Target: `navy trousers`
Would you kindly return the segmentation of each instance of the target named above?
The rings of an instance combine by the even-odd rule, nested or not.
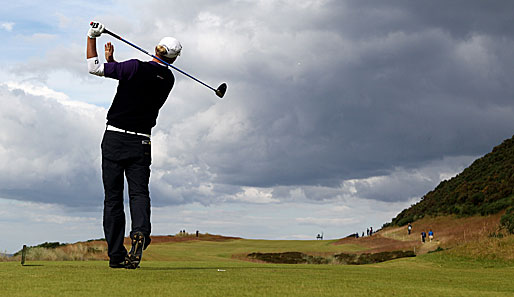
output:
[[[131,235],[138,231],[145,235],[145,248],[150,242],[151,225],[150,220],[150,206],[149,185],[151,158],[151,146],[150,139],[144,136],[112,131],[105,131],[101,146],[102,150],[102,176],[105,194],[103,220],[103,225],[105,236],[108,246],[108,255],[112,263],[124,261],[127,251],[123,244],[125,234],[124,191],[124,176],[127,179],[131,220]]]

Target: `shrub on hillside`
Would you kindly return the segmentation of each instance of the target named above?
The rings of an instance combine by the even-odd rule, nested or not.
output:
[[[54,249],[58,247],[66,245],[67,244],[56,242],[47,242],[40,244],[36,246],[33,246],[37,248],[38,247],[50,249]]]
[[[486,215],[495,214],[501,211],[502,210],[506,209],[511,205],[513,204],[513,198],[511,195],[510,197],[504,198],[499,200],[492,203],[483,205],[483,206],[480,211],[481,215]]]
[[[53,242],[45,242],[34,246],[29,246],[28,245],[27,250],[34,249],[42,248],[45,249],[55,249],[59,247],[67,245],[65,243]],[[14,254],[16,256],[21,255],[22,251],[23,250],[20,250]]]
[[[469,203],[464,204],[459,215],[465,217],[471,216],[477,213],[478,211],[478,206],[477,208],[474,204],[467,202]]]
[[[398,219],[397,225],[399,226],[403,226],[409,224],[407,223],[412,223],[414,220],[414,215],[409,215],[411,216],[404,217],[399,220]]]
[[[501,226],[506,229],[509,233],[514,234],[514,207],[510,207],[502,217],[501,216],[500,222]]]
[[[410,222],[418,220],[424,216],[455,215],[462,217],[466,217],[479,214],[484,215],[496,214],[510,206],[514,200],[514,136],[494,148],[491,152],[480,158],[462,172],[449,180],[443,181],[433,190],[424,195],[419,202],[404,210],[393,219],[391,224],[402,226]]]

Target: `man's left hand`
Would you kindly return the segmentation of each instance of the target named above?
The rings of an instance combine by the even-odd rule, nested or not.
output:
[[[95,38],[100,37],[104,30],[104,26],[102,23],[96,22],[91,22],[91,27],[88,32],[88,37],[91,38]]]

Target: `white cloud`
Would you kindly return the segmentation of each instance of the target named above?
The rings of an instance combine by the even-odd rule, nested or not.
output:
[[[28,202],[17,201],[0,198],[0,215],[2,218],[2,224],[0,224],[0,232],[6,236],[6,240],[2,240],[0,246],[0,253],[5,251],[12,253],[20,250],[24,244],[29,245],[36,245],[45,242],[57,241],[62,243],[66,242],[69,243],[104,237],[101,227],[102,211],[87,212],[63,207],[57,204],[52,204]]]
[[[53,215],[44,215],[38,214],[40,215],[35,215],[32,219],[33,222],[40,223],[44,223],[67,224],[82,224],[93,223],[97,224],[99,223],[97,218],[91,217],[86,218],[73,216],[59,215],[51,214]]]
[[[101,203],[102,194],[99,173],[99,145],[103,130],[105,110],[82,102],[71,101],[63,94],[50,89],[46,86],[36,85],[26,82],[20,83],[11,82],[0,86],[0,103],[3,107],[0,111],[0,125],[2,129],[0,136],[0,193],[5,197],[23,200],[49,202],[67,205],[97,205]]]
[[[273,189],[261,189],[253,187],[243,187],[242,189],[243,191],[235,194],[232,198],[233,200],[238,201],[249,203],[257,203],[261,204],[272,203],[276,203],[281,201],[273,197]]]
[[[354,218],[326,218],[310,217],[307,217],[303,218],[297,218],[296,221],[302,224],[313,225],[315,225],[323,227],[332,226],[344,226],[358,222],[358,220]]]
[[[346,197],[357,197],[382,201],[404,201],[413,199],[421,196],[434,188],[443,180],[451,178],[471,164],[472,161],[478,157],[475,156],[462,156],[458,157],[445,158],[442,160],[435,161],[420,168],[412,169],[397,168],[386,175],[380,176],[375,176],[359,179],[352,179],[343,181],[341,185],[342,194]]]
[[[44,97],[48,99],[55,99],[61,101],[61,102],[70,99],[67,95],[61,92],[58,92],[49,88],[45,85],[39,84],[41,85],[35,85],[31,83],[27,82],[22,82],[8,81],[4,83],[6,85],[9,91],[20,90],[28,94],[36,96],[40,96]]]
[[[9,32],[11,32],[12,31],[15,24],[16,23],[10,22],[4,22],[0,23],[0,28],[1,28]]]
[[[58,36],[54,34],[44,33],[35,33],[31,35],[24,38],[29,42],[33,43],[52,42],[59,37]]]
[[[290,236],[286,239],[297,240],[313,240],[313,235],[299,234],[295,234]]]

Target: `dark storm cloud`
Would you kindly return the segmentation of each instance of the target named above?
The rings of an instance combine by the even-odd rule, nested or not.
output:
[[[219,77],[228,77],[232,84],[226,104],[215,107],[222,116],[235,112],[245,113],[238,123],[246,127],[236,142],[216,143],[200,142],[201,152],[197,152],[217,175],[215,181],[229,184],[259,186],[324,184],[333,186],[343,179],[361,178],[386,175],[395,168],[417,168],[444,157],[478,155],[485,153],[502,140],[512,135],[514,120],[512,97],[514,90],[510,81],[514,67],[514,53],[506,49],[514,46],[512,32],[506,29],[511,19],[509,2],[483,9],[481,2],[437,2],[424,3],[404,1],[389,2],[333,1],[311,10],[284,8],[279,0],[273,7],[274,15],[262,20],[260,13],[250,14],[251,6],[239,10],[240,15],[259,25],[249,29],[248,44],[266,44],[248,49],[238,68],[246,70],[234,76],[224,67],[217,68]],[[223,26],[223,14],[219,20]]]
[[[351,0],[349,1],[331,1],[327,4],[323,19],[317,22],[316,26],[341,32],[346,35],[356,39],[384,35],[390,32],[400,31],[409,33],[422,31],[428,28],[440,29],[450,34],[455,38],[465,38],[472,34],[481,34],[497,36],[507,36],[512,37],[513,33],[509,25],[514,19],[513,13],[514,5],[511,1],[479,1],[475,0],[431,1],[415,1],[403,0],[381,1],[367,1]]]
[[[180,39],[185,49],[175,65],[214,86],[226,80],[229,87],[226,97],[219,101],[211,91],[177,73],[177,82],[153,132],[152,198],[156,205],[201,203],[205,205],[227,201],[264,202],[303,200],[317,202],[339,200],[349,196],[386,201],[402,201],[421,196],[441,179],[439,172],[454,174],[464,166],[463,161],[483,154],[513,134],[514,120],[514,62],[513,3],[505,1],[418,1],[282,1],[127,1],[123,11],[130,19],[105,15],[97,19],[109,24],[109,28],[146,49],[151,49],[162,36],[172,35]],[[27,186],[3,183],[4,194],[29,196],[38,201],[51,201],[52,190],[60,204],[78,188],[90,196],[100,192],[99,167],[92,167],[94,157],[89,155],[85,172],[78,166],[67,166],[47,180],[32,178]],[[69,49],[47,51],[43,62],[19,68],[21,72],[46,73],[60,68],[60,55]],[[91,148],[98,156],[97,139],[89,137],[65,142],[66,153],[78,143]],[[83,62],[65,62],[66,71],[86,74],[83,56],[74,56]],[[116,44],[119,60],[140,56],[136,51],[121,44]],[[78,154],[46,153],[47,160],[68,158],[78,164],[83,161]],[[102,111],[95,114],[100,132],[106,115]],[[100,78],[82,80],[94,91]],[[81,205],[85,197],[79,193],[69,204]],[[30,129],[21,122],[20,131],[30,133]],[[91,129],[79,128],[80,133],[91,134]],[[86,176],[89,181],[90,188],[81,183]],[[106,103],[111,99],[113,93],[105,93]],[[79,118],[84,128],[90,120]],[[112,40],[103,35],[100,44]],[[439,160],[461,160],[447,164]],[[44,150],[54,152],[58,145]]]

